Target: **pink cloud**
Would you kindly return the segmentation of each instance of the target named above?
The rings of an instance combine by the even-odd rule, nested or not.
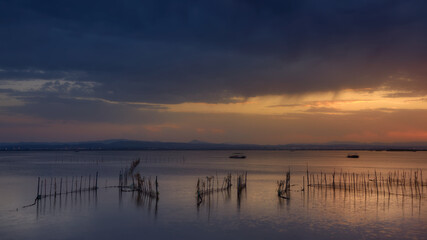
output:
[[[398,140],[427,140],[427,131],[389,131],[387,135],[392,138],[394,138]]]
[[[160,132],[164,130],[165,129],[178,129],[181,127],[176,124],[159,124],[157,125],[145,125],[144,128],[145,129],[151,132]]]

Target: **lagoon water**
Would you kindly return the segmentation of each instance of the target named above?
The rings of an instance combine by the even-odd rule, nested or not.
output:
[[[151,239],[363,239],[427,239],[427,187],[422,188],[421,197],[402,196],[398,194],[353,192],[323,188],[309,188],[301,191],[303,177],[308,166],[310,173],[331,173],[337,171],[364,173],[377,171],[385,174],[389,171],[419,169],[425,170],[423,182],[427,181],[427,152],[393,152],[359,151],[360,159],[348,159],[346,151],[245,151],[247,159],[229,159],[230,151],[46,151],[34,152],[0,152],[0,239],[125,239],[138,238]],[[37,179],[65,178],[94,176],[99,171],[98,190],[41,199],[36,205],[24,209],[23,206],[33,203],[37,192]],[[104,188],[118,184],[119,172],[138,157],[142,161],[135,171],[144,176],[158,177],[160,197],[158,201],[139,196],[135,193],[127,192],[120,193],[117,188]],[[220,182],[227,172],[233,172],[233,186],[230,192],[220,192],[209,195],[198,207],[195,194],[197,179],[209,176],[218,176]],[[291,194],[289,200],[278,198],[276,180],[284,179],[287,169],[291,170]],[[235,187],[235,176],[237,171],[247,171],[247,188],[239,196]]]

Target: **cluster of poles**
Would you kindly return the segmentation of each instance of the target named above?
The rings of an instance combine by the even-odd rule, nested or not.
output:
[[[98,172],[96,172],[95,178],[90,175],[87,177],[80,176],[80,178],[76,177],[72,177],[70,184],[67,176],[63,181],[63,178],[50,178],[50,182],[48,185],[48,181],[46,178],[41,180],[39,176],[38,179],[37,195],[36,199],[39,199],[49,197],[54,197],[62,195],[62,194],[79,193],[86,191],[92,191],[98,189]]]
[[[230,191],[232,186],[232,173],[228,173],[223,179],[222,183],[220,186],[218,176],[208,176],[205,178],[198,178],[196,188],[196,192],[197,204],[200,205],[203,201],[205,196],[215,192]],[[238,194],[244,189],[246,188],[247,176],[247,172],[237,174],[237,188]]]
[[[64,195],[89,191],[96,191],[98,188],[98,173],[97,171],[94,178],[90,175],[87,177],[79,176],[81,177],[72,177],[70,183],[68,177],[62,178],[51,177],[49,182],[47,178],[42,179],[38,176],[37,189],[37,194],[33,204],[28,205],[23,207],[27,207],[35,205],[37,201],[41,200],[43,198],[53,197],[55,198]]]
[[[385,174],[375,172],[372,174],[368,173],[353,173],[340,171],[339,173],[334,171],[335,172],[329,174],[321,172],[320,174],[309,173],[308,168],[307,167],[306,176],[303,176],[303,181],[307,180],[307,187],[326,188],[338,189],[347,191],[383,194],[391,194],[414,197],[422,197],[423,187],[427,186],[423,181],[422,170],[420,169],[405,171],[391,171]]]
[[[35,205],[38,201],[44,198],[62,196],[60,195],[85,192],[90,191],[96,191],[98,188],[98,172],[96,172],[95,176],[90,175],[87,177],[79,176],[81,177],[63,178],[56,178],[51,177],[50,180],[38,177],[37,188],[37,194],[33,204],[25,206],[23,208]],[[119,188],[120,192],[138,192],[146,197],[158,199],[159,197],[159,186],[156,175],[154,183],[150,177],[142,177],[139,173],[133,174],[134,170],[140,164],[140,158],[131,163],[130,167],[119,173],[119,185],[106,187],[107,188],[113,187],[115,188]],[[132,180],[132,184],[128,184],[128,180],[129,176]]]
[[[319,188],[328,188],[352,192],[358,192],[408,196],[421,198],[424,190],[422,189],[427,185],[423,180],[423,173],[421,169],[402,171],[397,170],[384,173],[378,172],[368,173],[342,172],[344,171],[336,172],[335,170],[331,173],[310,173],[307,166],[306,175],[302,177],[303,182],[301,191],[304,191],[304,187]],[[23,207],[34,206],[38,200],[43,198],[60,196],[66,194],[80,193],[87,191],[96,191],[98,188],[98,171],[93,178],[90,174],[88,177],[56,178],[42,179],[38,176],[37,192],[37,196],[33,204]],[[159,195],[157,176],[153,182],[150,177],[141,176],[139,173],[134,174],[133,172],[140,162],[139,159],[132,162],[131,166],[123,171],[120,171],[119,178],[119,185],[113,187],[118,187],[121,192],[137,192],[149,198],[158,199]],[[232,187],[232,173],[227,173],[220,185],[218,176],[208,176],[205,178],[198,178],[196,187],[197,203],[199,205],[203,202],[204,197],[212,193],[224,191],[230,191]],[[289,199],[291,188],[291,173],[289,169],[286,173],[286,179],[277,181],[278,188],[277,193],[280,198]],[[247,172],[237,173],[236,183],[238,196],[246,187],[247,181]],[[131,177],[132,183],[128,184],[128,177]]]

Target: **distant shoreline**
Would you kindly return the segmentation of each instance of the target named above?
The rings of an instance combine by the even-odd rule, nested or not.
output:
[[[156,142],[128,140],[105,140],[103,141],[71,142],[31,142],[9,143],[0,143],[0,151],[77,151],[145,151],[150,151],[159,150],[164,151],[169,150],[173,151],[182,150],[221,150],[225,151],[246,150],[290,151],[317,150],[322,150],[336,151],[340,150],[347,151],[422,151],[427,151],[427,143],[422,142],[406,143],[343,143],[337,142],[321,144],[295,144],[273,145],[242,144],[226,143],[211,143],[194,140],[186,143],[180,142]]]
[[[344,149],[346,148],[340,149],[314,149],[316,148],[310,149],[246,149],[238,148],[220,149],[216,148],[212,149],[204,148],[197,149],[189,148],[187,149],[183,148],[177,149],[167,148],[163,149],[159,148],[153,149],[125,149],[127,148],[119,149],[110,149],[104,148],[106,149],[0,149],[0,152],[32,152],[30,151],[39,152],[51,152],[55,151],[72,152],[79,152],[102,151],[238,151],[236,150],[245,151],[288,151],[292,152],[297,151],[362,151],[385,152],[412,152],[427,151],[427,149],[367,149]]]

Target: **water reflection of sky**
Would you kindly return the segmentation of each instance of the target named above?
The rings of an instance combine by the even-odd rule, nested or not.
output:
[[[323,188],[310,188],[301,193],[302,177],[308,164],[310,171],[317,173],[343,170],[353,172],[373,171],[384,172],[400,168],[410,169],[420,168],[427,169],[427,153],[360,152],[361,160],[345,159],[346,152],[313,151],[301,152],[274,151],[270,152],[250,151],[246,160],[230,160],[226,151],[168,151],[130,152],[33,152],[0,153],[0,234],[7,239],[85,239],[102,238],[109,239],[139,236],[161,238],[193,238],[216,239],[220,238],[277,239],[281,238],[302,239],[385,239],[424,238],[427,231],[426,187],[422,198],[412,198],[406,196],[346,191]],[[97,171],[100,173],[98,192],[83,192],[79,194],[68,194],[60,197],[42,199],[36,206],[23,209],[21,207],[32,202],[36,194],[37,178],[87,176]],[[117,184],[119,171],[128,166],[131,160],[141,157],[141,163],[137,170],[144,176],[158,176],[160,196],[158,201],[130,192],[119,193],[118,189],[103,187]],[[214,175],[222,179],[228,171],[234,172],[240,170],[248,171],[248,186],[239,196],[234,185],[230,192],[223,191],[208,196],[199,207],[196,202],[195,189],[197,178]],[[291,200],[279,199],[276,193],[276,181],[284,178],[284,172],[290,167],[292,172],[291,179],[292,185]]]

